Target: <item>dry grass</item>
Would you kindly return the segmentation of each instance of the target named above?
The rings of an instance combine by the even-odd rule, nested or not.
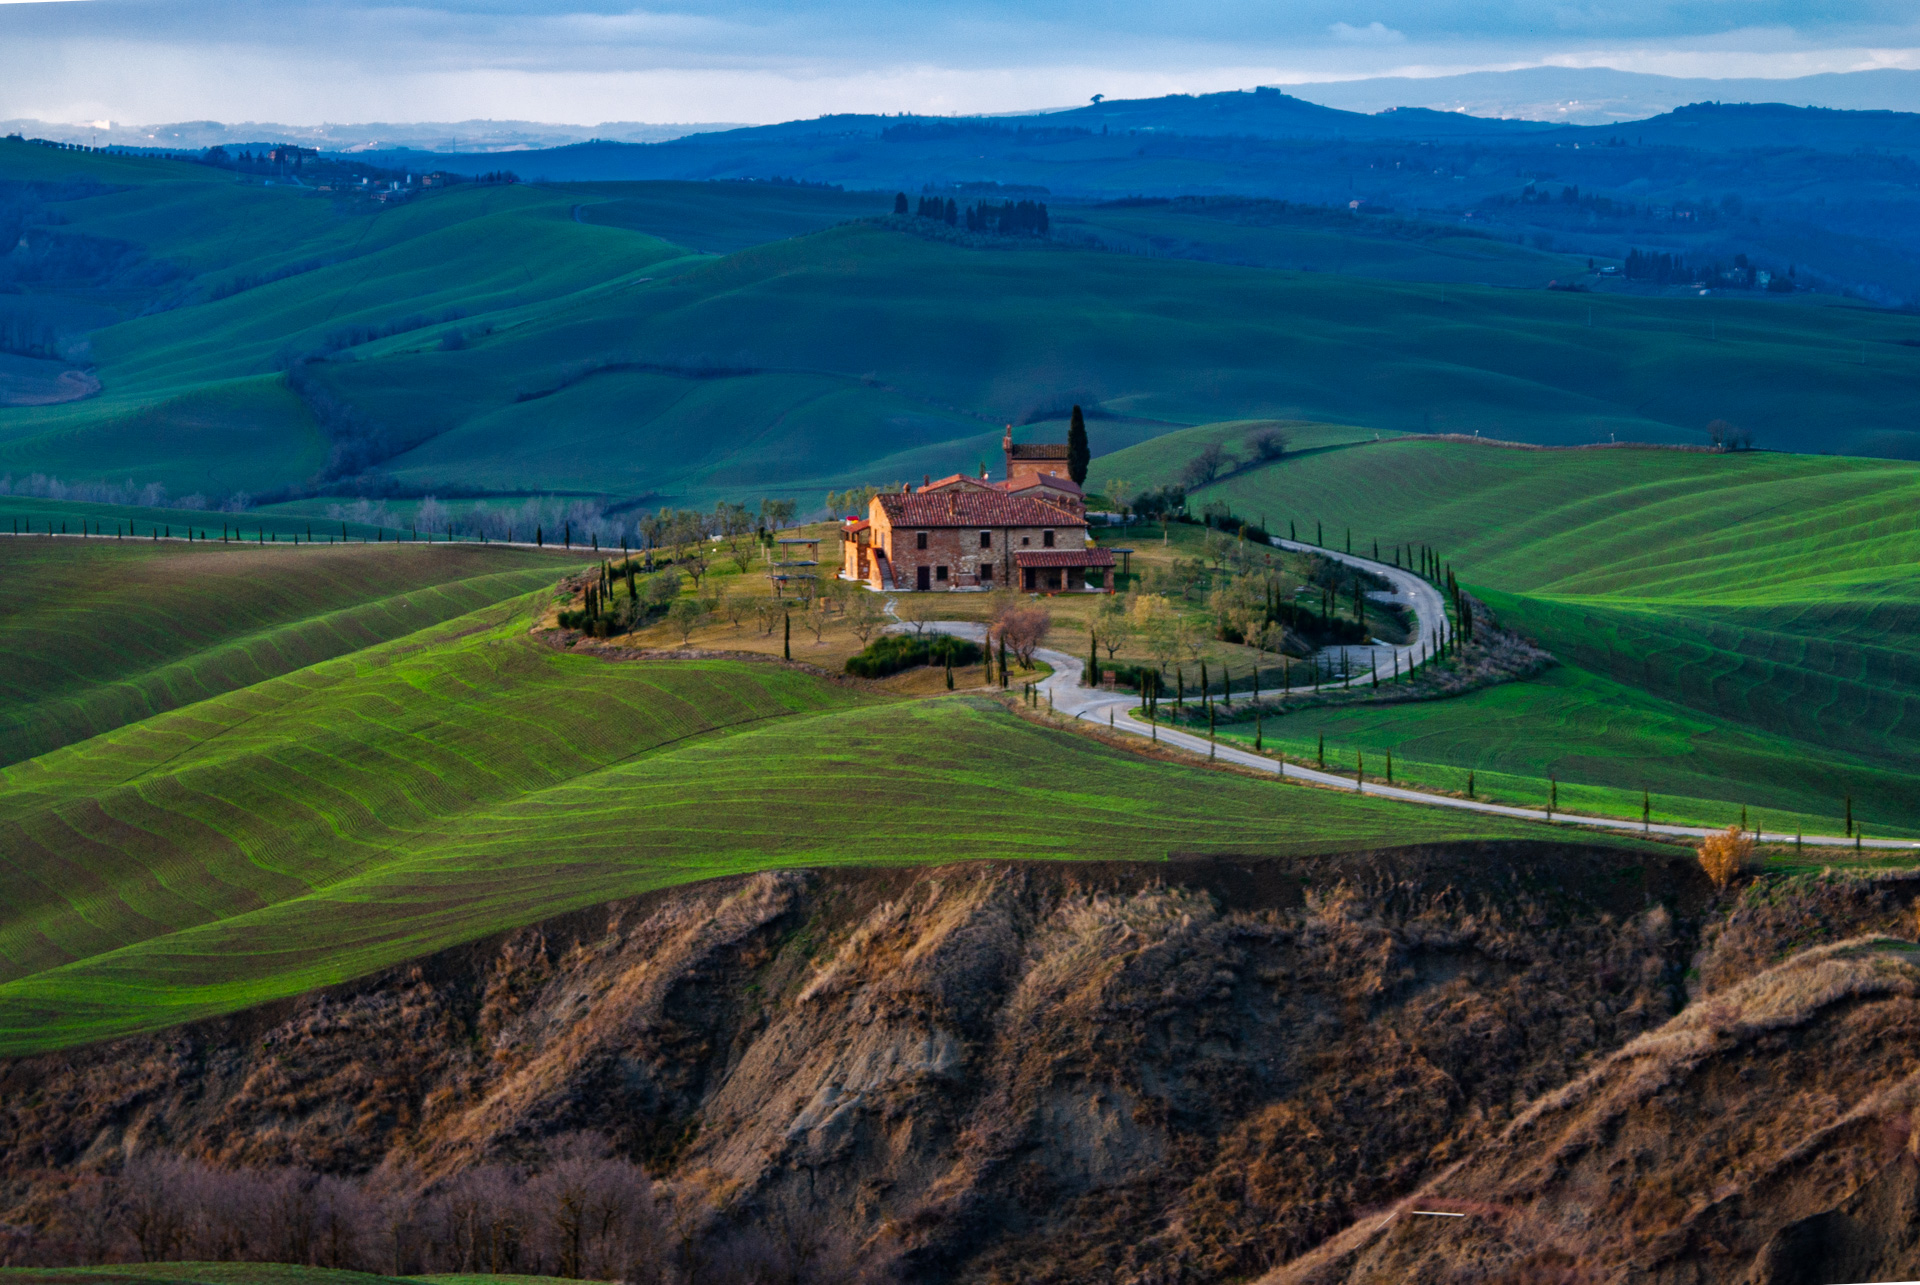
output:
[[[1751,862],[1754,850],[1754,840],[1738,825],[1730,825],[1725,832],[1710,835],[1703,839],[1698,849],[1698,858],[1704,871],[1717,890],[1724,890]]]

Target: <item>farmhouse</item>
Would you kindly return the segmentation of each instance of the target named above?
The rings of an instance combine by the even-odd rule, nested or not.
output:
[[[959,473],[871,498],[867,517],[849,516],[842,524],[843,579],[862,581],[875,590],[954,590],[1011,587],[1033,592],[1112,591],[1114,554],[1089,546],[1084,491],[1068,476],[1066,444],[1013,444],[1010,425],[1002,441],[1008,477],[998,482]]]
[[[1038,497],[1030,488],[1013,494],[972,478],[954,477],[918,489],[874,495],[866,518],[848,518],[842,525],[843,578],[862,581],[875,590],[953,590],[1013,587],[1035,592],[1084,591],[1090,575],[1098,575],[1097,590],[1112,590],[1113,552],[1088,547],[1088,525],[1084,515]]]

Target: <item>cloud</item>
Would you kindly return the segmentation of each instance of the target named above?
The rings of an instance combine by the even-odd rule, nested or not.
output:
[[[361,121],[508,118],[589,124],[600,121],[783,120],[835,111],[998,112],[1082,103],[1096,91],[1114,98],[1387,75],[1437,75],[1491,68],[1610,65],[1687,74],[1784,75],[1920,61],[1920,8],[1905,0],[1379,0],[1361,24],[1350,0],[1213,0],[1183,7],[1156,0],[618,0],[89,0],[82,3],[0,3],[0,119]]]
[[[1406,37],[1402,31],[1388,27],[1376,19],[1363,27],[1357,27],[1344,22],[1330,23],[1329,30],[1336,41],[1349,44],[1368,44],[1375,45],[1405,43]]]

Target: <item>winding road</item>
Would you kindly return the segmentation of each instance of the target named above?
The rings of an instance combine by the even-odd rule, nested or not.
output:
[[[1694,839],[1721,832],[1713,828],[1664,824],[1646,825],[1627,819],[1494,804],[1349,777],[1252,752],[1163,725],[1155,726],[1136,716],[1137,696],[1082,686],[1083,659],[1044,647],[1035,654],[1054,671],[1038,685],[1053,711],[1167,744],[1198,754],[1285,778],[1394,800],[1522,820]],[[1395,655],[1403,668],[1422,647],[1437,644],[1446,620],[1443,595],[1435,586],[1410,571],[1305,543],[1275,539],[1274,545],[1290,551],[1318,553],[1384,577],[1393,585],[1392,595],[1375,595],[1411,608],[1418,620],[1416,635],[1407,645],[1371,648],[1376,667],[1389,674]],[[1855,847],[1855,838],[1829,835],[1795,835],[1756,831],[1757,840],[1770,843],[1798,842],[1819,847]],[[926,628],[984,642],[986,626],[972,622],[930,622]],[[1877,850],[1920,851],[1920,840],[1859,839],[1860,846]],[[1347,686],[1368,680],[1369,670],[1327,687]]]

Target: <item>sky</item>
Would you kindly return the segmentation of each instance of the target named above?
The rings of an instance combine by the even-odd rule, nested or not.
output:
[[[1431,75],[1543,65],[1600,66],[1684,76],[1777,77],[1881,67],[1920,68],[1920,3],[1915,0],[1207,0],[1178,5],[1162,0],[658,0],[646,5],[539,0],[0,0],[0,118],[157,123],[204,119],[290,123],[491,119],[561,122],[769,122],[843,111],[955,114],[1073,106],[1099,93],[1114,99],[1388,75]]]

